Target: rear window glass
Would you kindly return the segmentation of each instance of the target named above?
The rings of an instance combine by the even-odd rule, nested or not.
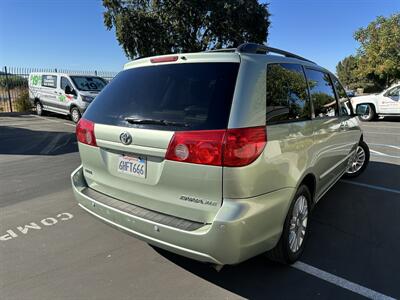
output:
[[[106,81],[103,79],[98,77],[82,76],[70,76],[78,90],[85,91],[99,91],[106,85]]]
[[[239,65],[238,63],[193,63],[191,64],[173,64],[144,67],[130,69],[120,72],[103,90],[92,103],[85,113],[84,117],[96,123],[132,127],[166,130],[194,130],[223,129],[227,126]],[[132,124],[126,121],[125,118],[141,120],[160,120],[165,121],[165,125],[155,124]]]

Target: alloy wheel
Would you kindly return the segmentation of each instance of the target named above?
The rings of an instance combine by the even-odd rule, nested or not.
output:
[[[42,107],[40,103],[38,102],[37,101],[36,108],[37,114],[40,115],[42,114]]]
[[[79,120],[80,116],[79,117],[79,112],[75,109],[73,109],[71,113],[72,115],[72,119],[76,124]]]
[[[289,237],[288,241],[290,250],[295,254],[299,250],[303,243],[305,236],[307,228],[308,214],[308,206],[306,197],[304,195],[300,195],[296,200],[293,208],[291,220],[290,219]]]
[[[364,149],[360,146],[358,146],[356,150],[356,152],[351,161],[348,168],[347,173],[351,174],[355,173],[361,169],[365,162],[366,157]]]

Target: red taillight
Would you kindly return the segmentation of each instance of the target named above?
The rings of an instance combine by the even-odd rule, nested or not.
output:
[[[265,146],[266,142],[266,133],[265,126],[260,127],[247,128],[233,129],[228,129],[225,136],[224,154],[223,161],[223,166],[235,167],[248,165],[257,159],[262,152]]]
[[[265,126],[260,127],[246,128],[235,129],[176,132],[173,137],[169,145],[166,155],[166,159],[176,161],[200,164],[220,166],[238,167],[247,165],[253,162],[262,152],[266,143],[266,137]]]
[[[79,142],[89,145],[93,146],[97,146],[96,139],[94,132],[94,123],[88,120],[81,118],[76,127],[76,135]]]
[[[225,130],[205,130],[203,131],[198,131],[176,132],[173,137],[169,145],[166,155],[166,159],[177,161],[199,164],[203,164],[221,166],[222,158],[222,142],[225,134]]]
[[[151,63],[155,63],[168,62],[173,62],[178,60],[178,56],[167,56],[163,57],[159,57],[153,58],[150,59]]]

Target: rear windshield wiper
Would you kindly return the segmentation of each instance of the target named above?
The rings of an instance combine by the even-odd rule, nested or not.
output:
[[[147,124],[156,125],[169,126],[184,127],[188,127],[189,125],[185,123],[170,121],[165,120],[149,119],[140,119],[128,117],[126,117],[125,120],[131,124]]]

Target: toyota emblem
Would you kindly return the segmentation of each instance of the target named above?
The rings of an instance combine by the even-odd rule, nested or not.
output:
[[[120,139],[123,144],[128,145],[132,143],[132,137],[128,132],[124,132],[120,134]]]

